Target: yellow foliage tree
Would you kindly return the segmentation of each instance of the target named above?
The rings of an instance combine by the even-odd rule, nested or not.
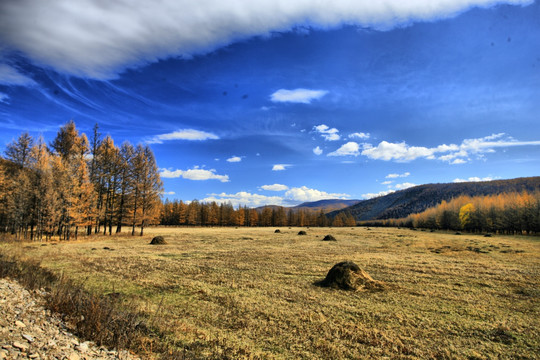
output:
[[[469,228],[472,223],[472,215],[476,209],[475,210],[475,206],[472,203],[468,203],[463,206],[460,209],[459,213],[459,217],[462,228],[467,229]]]

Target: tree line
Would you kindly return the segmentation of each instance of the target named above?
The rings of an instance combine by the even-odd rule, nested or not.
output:
[[[201,202],[194,200],[188,203],[178,200],[170,201],[166,200],[162,207],[160,224],[164,225],[181,226],[187,225],[196,226],[270,226],[274,227],[285,226],[355,226],[356,222],[350,213],[344,212],[329,220],[323,211],[311,211],[304,209],[285,208],[280,206],[267,206],[260,208],[254,208],[240,207],[235,209],[231,203]]]
[[[162,184],[153,152],[148,146],[140,145],[134,146],[126,141],[118,148],[110,136],[101,137],[97,123],[90,142],[84,133],[80,134],[74,122],[70,121],[60,128],[54,140],[48,146],[41,136],[36,140],[25,132],[6,146],[4,156],[0,158],[0,232],[13,234],[18,238],[36,240],[49,239],[54,235],[67,240],[72,236],[77,237],[82,228],[87,235],[94,233],[112,234],[115,226],[115,232],[121,232],[123,225],[131,227],[131,235],[135,234],[136,227],[140,227],[140,235],[143,235],[144,227],[158,220],[161,202]]]
[[[365,225],[437,229],[457,231],[463,230],[475,233],[481,233],[485,232],[507,234],[540,234],[540,190],[530,192],[526,191],[503,193],[495,195],[479,196],[459,196],[449,201],[445,201],[420,213],[410,215],[405,218],[398,219],[378,220],[361,222]]]

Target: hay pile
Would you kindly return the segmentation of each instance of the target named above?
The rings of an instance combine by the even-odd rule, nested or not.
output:
[[[301,231],[298,232],[298,235],[307,235],[306,231],[301,230]]]
[[[385,283],[375,280],[367,273],[356,264],[350,261],[344,261],[333,266],[328,273],[325,279],[315,284],[324,287],[328,287],[337,288],[345,290],[361,290],[380,291],[385,289]]]
[[[337,241],[335,237],[332,235],[326,235],[323,239],[323,241]]]
[[[167,244],[163,236],[155,236],[150,243],[152,245],[162,245]]]

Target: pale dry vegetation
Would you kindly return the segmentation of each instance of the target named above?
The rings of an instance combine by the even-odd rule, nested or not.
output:
[[[307,229],[307,236],[297,236],[299,228],[281,228],[281,233],[274,233],[275,228],[152,228],[145,237],[135,238],[129,236],[93,237],[89,241],[61,242],[56,245],[36,243],[3,243],[0,252],[40,260],[43,267],[79,282],[91,292],[118,297],[130,306],[136,306],[146,314],[149,326],[159,329],[164,341],[180,350],[184,357],[305,359],[412,358],[535,358],[540,351],[540,245],[537,237],[460,235],[414,231],[406,229],[316,228]],[[354,261],[375,280],[385,283],[383,291],[347,291],[315,286],[334,264],[346,260]],[[156,235],[163,235],[168,244],[160,246],[149,245],[150,240]],[[333,234],[339,241],[321,241],[326,234]]]

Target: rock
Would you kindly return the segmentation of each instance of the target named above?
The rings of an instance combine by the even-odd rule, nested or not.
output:
[[[95,343],[82,341],[73,335],[74,328],[62,320],[61,316],[43,308],[43,298],[48,295],[46,291],[27,291],[15,281],[0,277],[0,360],[28,358],[32,359],[71,360],[87,360],[92,359],[111,360],[120,358],[118,352],[101,351]],[[140,359],[127,352],[122,352],[122,360],[128,360]]]
[[[80,360],[80,356],[76,353],[74,352],[70,354],[68,358],[68,360]]]
[[[89,349],[89,347],[87,342],[82,342],[84,343],[80,343],[77,347],[76,345],[75,350],[76,350],[82,353],[86,353]]]
[[[13,347],[18,349],[22,351],[27,351],[28,349],[28,345],[21,343],[17,341],[16,340],[13,344]]]
[[[15,323],[16,326],[21,328],[25,328],[27,326],[24,323],[18,320]]]

